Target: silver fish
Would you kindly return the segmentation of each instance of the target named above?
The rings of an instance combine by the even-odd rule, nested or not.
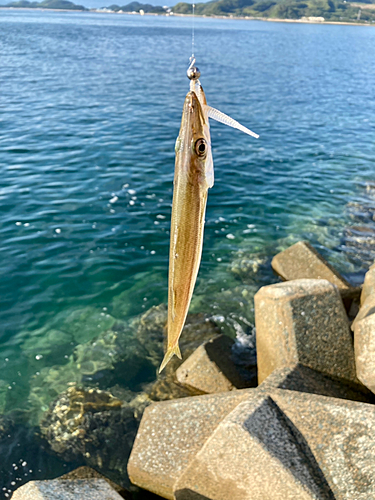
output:
[[[181,360],[181,355],[178,343],[187,315],[196,281],[201,259],[203,242],[204,224],[208,190],[214,183],[214,175],[209,122],[211,118],[258,138],[259,136],[223,113],[207,105],[205,95],[202,87],[196,76],[200,72],[193,66],[195,59],[187,72],[193,68],[195,77],[191,78],[190,89],[184,101],[181,125],[175,148],[176,154],[174,184],[170,238],[168,303],[168,336],[167,351],[160,367],[159,374],[173,356],[177,355]]]

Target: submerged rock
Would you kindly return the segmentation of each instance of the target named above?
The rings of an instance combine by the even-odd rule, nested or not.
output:
[[[68,461],[79,459],[90,466],[104,472],[110,470],[112,475],[117,474],[121,481],[120,485],[127,486],[128,482],[126,469],[127,461],[137,430],[139,421],[142,411],[137,411],[141,406],[145,407],[147,403],[146,399],[135,401],[131,404],[121,401],[108,392],[95,389],[85,389],[77,387],[71,387],[58,398],[51,406],[41,423],[40,428],[41,434],[48,442],[52,450]]]
[[[172,399],[191,395],[192,391],[188,390],[177,383],[174,372],[182,362],[175,357],[161,375],[156,375],[163,357],[166,338],[167,308],[165,304],[152,307],[144,313],[128,321],[112,321],[112,317],[107,318],[111,327],[99,333],[96,337],[76,346],[66,365],[57,365],[40,369],[30,380],[29,402],[31,409],[31,418],[34,423],[38,423],[52,402],[71,387],[77,385],[106,389],[117,384],[123,388],[130,387],[137,392],[143,390],[154,400]],[[210,319],[206,314],[189,314],[180,341],[181,350],[185,360],[200,345],[218,335],[221,330],[214,318]],[[237,335],[235,359],[239,360],[241,354],[252,352],[254,359],[253,327],[244,316],[230,318]],[[243,286],[220,294],[221,305],[226,305],[228,311],[233,307],[250,310],[251,295]],[[78,326],[78,318],[85,318],[88,311],[83,314],[73,313],[69,316],[72,325]],[[240,365],[247,365],[241,360]],[[251,343],[243,341],[252,339]]]
[[[348,203],[346,207],[350,218],[354,221],[364,223],[372,223],[375,219],[375,205],[373,201],[368,200],[363,202],[353,201]]]
[[[82,375],[82,380],[97,383],[103,388],[112,384],[114,380],[121,380],[121,384],[128,384],[138,378],[143,382],[150,379],[153,373],[153,367],[147,358],[147,352],[135,336],[135,331],[133,327],[127,323],[117,321],[111,328],[94,339],[84,344],[78,345],[74,352],[73,357]]]
[[[121,382],[122,386],[130,384],[136,386],[148,382],[155,377],[155,367],[148,358],[146,350],[135,336],[136,332],[134,325],[124,322],[116,321],[110,329],[100,333],[97,337],[77,346],[65,365],[57,365],[50,367],[45,367],[32,376],[30,383],[29,401],[31,409],[31,417],[34,423],[39,422],[43,414],[48,408],[51,402],[73,385],[82,384],[89,387],[96,385],[103,389]]]
[[[116,321],[116,319],[107,313],[89,306],[85,308],[73,311],[65,320],[61,327],[66,332],[70,333],[78,344],[84,343],[96,337],[101,333],[111,328]]]
[[[344,229],[341,241],[340,250],[345,253],[348,258],[357,266],[364,268],[372,264],[375,258],[375,249],[374,245],[375,239],[375,205],[374,188],[373,183],[366,183],[362,188],[360,195],[359,201],[353,201],[348,203],[346,207],[346,211],[353,224]]]
[[[237,258],[233,260],[231,264],[230,269],[232,273],[240,278],[243,283],[259,283],[260,271],[264,270],[269,262],[270,258],[265,255],[260,253],[254,253],[239,251]]]
[[[125,318],[130,316],[134,307],[132,303],[132,299],[131,295],[128,290],[126,290],[120,294],[113,299],[112,306],[112,310],[114,315],[118,318]]]
[[[113,299],[111,306],[111,312],[115,317],[123,320],[128,318],[131,316],[139,315],[145,307],[143,300],[145,298],[159,295],[160,287],[160,283],[165,282],[165,275],[154,271],[150,272],[138,272],[133,278],[134,285],[121,293]]]
[[[163,358],[163,344],[166,333],[167,319],[167,305],[163,303],[152,307],[132,323],[136,331],[136,338],[143,346],[147,353],[147,357],[155,367],[159,366]]]
[[[51,402],[60,394],[66,391],[69,386],[74,385],[81,382],[82,376],[72,359],[65,365],[59,365],[51,367],[45,367],[38,372],[31,378],[30,385],[30,392],[28,397],[30,409],[30,419],[32,423],[36,424],[40,421],[44,414],[48,409]]]
[[[22,349],[29,358],[29,364],[32,360],[35,366],[37,366],[38,360],[42,357],[44,358],[43,362],[52,365],[59,363],[63,360],[63,356],[72,352],[74,338],[72,334],[58,329],[53,329],[48,326],[27,333],[27,337],[21,346]]]
[[[361,226],[357,225],[346,228],[343,232],[342,244],[346,253],[348,254],[352,254],[352,259],[359,263],[362,266],[371,264],[375,258],[375,226],[372,222],[372,225]]]
[[[0,414],[4,413],[7,401],[7,397],[9,390],[9,383],[3,380],[0,380]]]

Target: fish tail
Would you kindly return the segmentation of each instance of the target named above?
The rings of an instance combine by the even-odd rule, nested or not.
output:
[[[161,364],[159,371],[160,374],[162,371],[174,355],[176,355],[179,359],[183,359],[182,358],[180,350],[180,349],[178,344],[168,349]]]

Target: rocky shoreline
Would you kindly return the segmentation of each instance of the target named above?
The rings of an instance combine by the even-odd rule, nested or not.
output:
[[[105,487],[109,498],[165,498],[183,500],[205,498],[213,500],[236,499],[347,499],[366,500],[375,496],[375,394],[375,305],[375,265],[369,269],[362,287],[353,287],[306,242],[299,242],[274,257],[271,265],[284,282],[263,286],[254,297],[256,331],[256,361],[254,345],[244,345],[222,334],[213,321],[202,314],[191,314],[182,337],[183,363],[176,358],[161,376],[144,384],[138,394],[115,386],[110,391],[97,388],[85,388],[82,380],[74,382],[55,398],[38,420],[41,438],[47,441],[53,453],[86,466],[72,478],[29,482],[14,493],[13,499],[54,498],[53,491],[59,491],[60,498],[102,499]],[[107,387],[113,370],[127,370],[132,362],[132,371],[145,370],[144,360],[121,359],[119,325],[112,324],[103,336],[85,344],[73,356],[71,365],[87,366],[87,377],[105,377]],[[144,350],[143,355],[153,373],[160,362],[166,313],[165,304],[153,308],[134,320],[135,339]],[[103,365],[104,352],[112,352],[111,365]],[[115,480],[117,491],[95,469]],[[93,361],[98,344],[97,366]]]

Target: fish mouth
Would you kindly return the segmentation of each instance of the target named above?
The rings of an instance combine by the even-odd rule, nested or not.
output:
[[[186,96],[183,109],[183,116],[182,120],[186,123],[193,127],[196,133],[200,130],[203,130],[204,118],[202,107],[196,94],[194,91],[189,91]]]
[[[198,102],[199,105],[198,97],[194,91],[189,91],[186,96],[185,101],[185,108],[186,106],[191,107],[196,107]]]
[[[183,113],[191,114],[195,113],[199,113],[199,115],[203,116],[201,105],[197,96],[195,92],[193,91],[189,91],[186,96],[184,106]]]

